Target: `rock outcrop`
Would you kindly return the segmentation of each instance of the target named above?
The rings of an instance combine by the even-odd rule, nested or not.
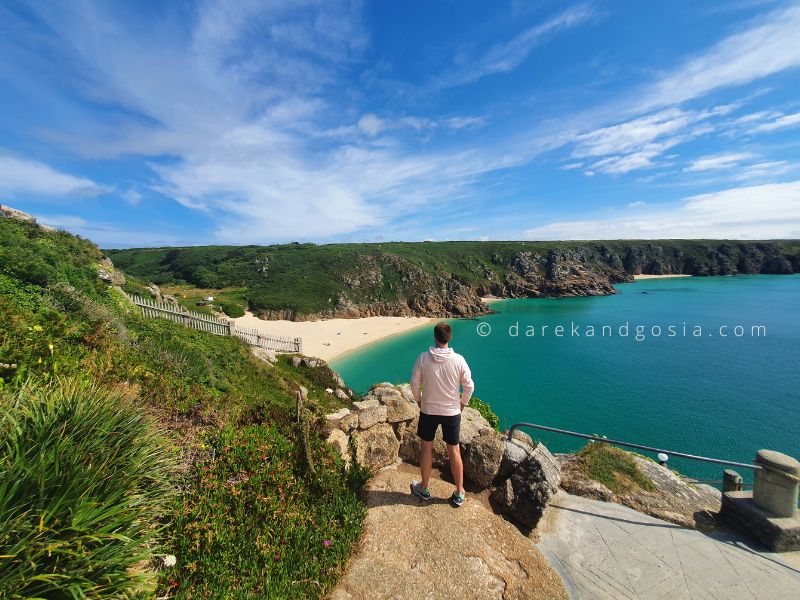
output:
[[[702,529],[702,530],[715,528],[713,515],[720,511],[721,503],[721,492],[711,486],[700,484],[689,484],[669,469],[643,457],[630,454],[643,475],[653,483],[653,490],[640,489],[622,494],[616,494],[603,484],[588,478],[580,467],[580,458],[574,455],[561,455],[557,457],[562,471],[561,487],[570,494],[624,505],[643,513],[686,527]]]
[[[520,462],[508,479],[496,488],[491,497],[493,502],[509,517],[522,526],[531,529],[535,528],[550,499],[558,489],[561,479],[560,468],[557,461],[544,445],[540,443],[528,453],[524,460]]]
[[[560,481],[559,465],[542,444],[533,446],[530,437],[518,431],[510,442],[494,429],[477,410],[467,407],[462,413],[460,445],[466,481],[476,490],[484,490],[497,485],[492,497],[496,505],[513,520],[526,527],[534,527],[544,508]],[[419,466],[420,442],[416,434],[420,411],[407,384],[396,386],[383,382],[373,386],[362,400],[353,402],[351,406],[325,416],[325,427],[328,433],[328,440],[347,464],[352,459],[374,472],[401,461]],[[433,448],[433,466],[445,468],[448,464],[447,447],[438,428]],[[353,457],[349,451],[351,443],[355,450]]]
[[[415,598],[435,600],[566,600],[568,596],[560,578],[538,550],[533,540],[520,534],[516,528],[491,510],[480,496],[472,498],[459,509],[453,509],[445,500],[452,490],[452,484],[443,482],[435,471],[430,484],[434,501],[424,503],[408,494],[411,480],[419,477],[417,469],[401,464],[381,471],[364,487],[368,511],[358,552],[353,556],[343,577],[329,597],[333,600],[381,600]]]

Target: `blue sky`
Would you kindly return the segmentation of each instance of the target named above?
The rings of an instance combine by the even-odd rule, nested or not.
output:
[[[576,1],[308,2],[10,2],[0,3],[0,201],[109,247],[206,244],[467,239],[800,238],[800,3],[759,1],[699,2]]]

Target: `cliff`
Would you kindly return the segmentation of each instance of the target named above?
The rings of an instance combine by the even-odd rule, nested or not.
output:
[[[584,296],[614,294],[613,283],[628,281],[636,274],[687,274],[700,276],[767,273],[788,274],[800,272],[800,241],[714,241],[667,240],[659,241],[562,242],[438,242],[328,245],[294,244],[272,246],[165,248],[107,251],[123,271],[159,284],[188,283],[203,288],[237,287],[246,289],[245,295],[251,311],[266,319],[309,320],[334,317],[407,316],[470,317],[491,312],[480,298],[489,295],[507,298]]]

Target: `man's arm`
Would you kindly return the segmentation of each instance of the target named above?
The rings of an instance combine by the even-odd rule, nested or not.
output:
[[[463,392],[462,393],[460,402],[462,412],[464,407],[466,407],[471,397],[474,390],[474,383],[471,376],[471,371],[465,359],[463,360],[463,364],[460,381]]]
[[[420,388],[422,384],[422,354],[417,359],[412,370],[412,372],[410,384],[415,402],[419,405],[421,405],[421,397]]]

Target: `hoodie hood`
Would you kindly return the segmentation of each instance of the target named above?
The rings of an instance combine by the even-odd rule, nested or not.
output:
[[[447,348],[429,347],[429,353],[435,362],[446,362],[451,360],[455,355],[452,348]]]

